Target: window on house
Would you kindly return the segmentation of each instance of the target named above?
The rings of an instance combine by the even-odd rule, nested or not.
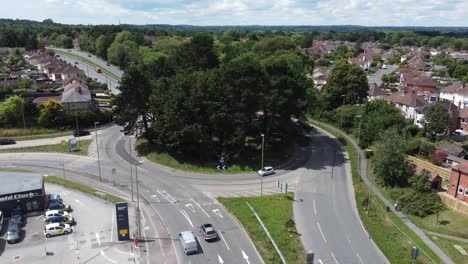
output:
[[[463,186],[459,186],[458,188],[458,192],[462,194],[463,194],[464,190]]]
[[[464,195],[467,196],[468,196],[468,189],[466,189]]]

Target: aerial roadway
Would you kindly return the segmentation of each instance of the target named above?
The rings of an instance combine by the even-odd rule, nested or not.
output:
[[[99,140],[100,163],[103,180],[113,182],[112,168],[117,168],[117,183],[136,192],[136,184],[132,187],[130,183],[138,173],[138,191],[143,202],[147,203],[153,211],[143,229],[160,235],[165,239],[158,239],[159,245],[150,249],[148,254],[156,256],[169,263],[264,263],[243,228],[215,199],[220,196],[233,197],[255,196],[260,194],[260,178],[256,173],[237,175],[207,175],[183,172],[155,164],[143,158],[136,157],[133,149],[134,137],[126,136],[121,132],[121,127],[113,126],[98,132]],[[345,151],[338,141],[317,130],[312,130],[310,135],[312,144],[299,150],[289,165],[277,170],[275,174],[264,178],[264,194],[276,193],[277,180],[288,182],[291,190],[295,192],[294,212],[297,225],[305,250],[315,254],[316,263],[388,263],[388,261],[369,237],[362,225],[358,216],[355,202],[350,167]],[[62,162],[68,172],[90,175],[98,175],[98,165],[96,153],[92,152],[91,156],[78,158],[74,155],[60,154],[16,153],[0,154],[0,167],[29,167],[45,173],[59,173]],[[202,253],[186,256],[177,240],[179,232],[192,230],[199,238]],[[200,238],[199,226],[206,223],[211,223],[220,234],[220,241],[209,243]],[[104,67],[106,63],[95,58],[95,63]],[[137,164],[138,171],[130,170],[132,164]],[[147,256],[147,264],[154,258]]]

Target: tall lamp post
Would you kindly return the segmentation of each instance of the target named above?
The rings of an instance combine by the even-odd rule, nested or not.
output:
[[[138,234],[138,238],[141,238],[141,219],[139,201],[139,189],[138,170],[138,166],[144,162],[141,160],[135,160],[135,171],[137,195],[137,215],[138,227],[137,225],[138,231],[137,229]]]
[[[77,139],[78,149],[80,148],[79,139],[80,136],[78,123],[77,112],[75,108],[75,115],[76,129]]]
[[[374,166],[372,163],[372,174],[370,190],[368,199],[367,214],[369,217],[369,213],[371,202],[371,197],[373,190],[373,184],[375,175],[374,174]]]
[[[99,122],[94,122],[95,130],[96,142],[96,146],[98,161],[99,180],[100,182],[102,181],[101,174],[100,160],[99,151],[98,139],[97,128],[97,124],[99,124]]]
[[[360,140],[361,125],[362,121],[362,115],[358,115],[355,117],[360,118],[359,126],[358,131],[358,135],[357,142],[358,148],[359,150]],[[359,175],[361,175],[361,169],[360,158],[360,154],[358,151],[358,163],[357,161]]]
[[[344,110],[342,109],[341,113],[340,128],[342,128],[343,120]],[[343,100],[342,107],[343,107],[345,103],[345,96],[347,95],[341,95],[342,98],[343,96]]]
[[[264,174],[263,176],[264,170],[264,135],[263,133],[261,134],[262,140],[262,145],[261,162],[261,172],[262,172],[260,176],[261,176],[261,198],[263,194],[263,178]]]
[[[130,162],[130,166],[131,182],[131,192],[132,202],[134,202],[133,187],[133,173],[132,162]],[[131,139],[131,135],[129,135],[129,149],[130,161],[132,158],[132,148]]]

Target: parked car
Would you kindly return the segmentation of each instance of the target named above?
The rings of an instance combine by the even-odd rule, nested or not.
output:
[[[47,209],[48,210],[54,210],[65,211],[70,212],[72,210],[70,205],[65,205],[62,203],[51,203]]]
[[[52,224],[47,224],[44,229],[44,235],[48,238],[52,236],[64,234],[68,234],[73,232],[73,230],[71,226],[67,224],[61,223],[50,223]]]
[[[63,200],[62,200],[60,195],[52,194],[50,194],[49,197],[49,203],[63,203]]]
[[[3,222],[4,218],[3,213],[4,212],[0,211],[0,230],[2,230]]]
[[[10,222],[7,232],[7,242],[10,244],[15,243],[19,241],[21,236],[21,228],[20,224]]]
[[[48,218],[46,217],[57,216],[68,216],[72,214],[66,211],[54,210],[47,210],[45,213],[45,217]]]
[[[90,135],[90,131],[84,130],[80,130],[77,132],[78,131],[74,131],[74,137],[78,137]]]
[[[264,176],[270,175],[275,173],[274,169],[272,168],[274,167],[268,166],[266,167],[264,167],[263,170],[259,170],[258,173],[259,175]]]
[[[218,235],[211,224],[204,224],[200,226],[200,229],[203,236],[206,241],[209,240],[216,240],[218,239]]]
[[[21,209],[15,209],[11,212],[9,221],[10,223],[19,224],[21,227],[23,223],[23,215],[21,211]]]
[[[46,216],[45,219],[45,223],[62,223],[72,225],[74,224],[74,220],[70,213],[66,215],[54,215]]]
[[[79,64],[79,62],[77,61],[75,61],[74,64]]]
[[[197,241],[192,231],[184,231],[179,234],[179,240],[182,246],[183,250],[185,254],[195,253],[198,252],[198,246]]]
[[[9,145],[16,144],[16,141],[11,139],[4,138],[0,138],[0,145]]]

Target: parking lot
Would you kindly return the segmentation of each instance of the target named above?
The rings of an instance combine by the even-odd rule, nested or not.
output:
[[[56,185],[46,184],[45,189],[48,194],[58,194],[62,197],[64,204],[69,204],[73,209],[72,214],[76,222],[72,234],[53,236],[47,239],[44,234],[44,214],[27,217],[22,229],[22,237],[19,243],[13,244],[6,243],[7,220],[3,225],[0,241],[0,255],[1,263],[135,263],[139,262],[139,256],[133,253],[133,246],[132,242],[122,243],[117,243],[115,216],[115,206],[111,203],[92,196]]]

